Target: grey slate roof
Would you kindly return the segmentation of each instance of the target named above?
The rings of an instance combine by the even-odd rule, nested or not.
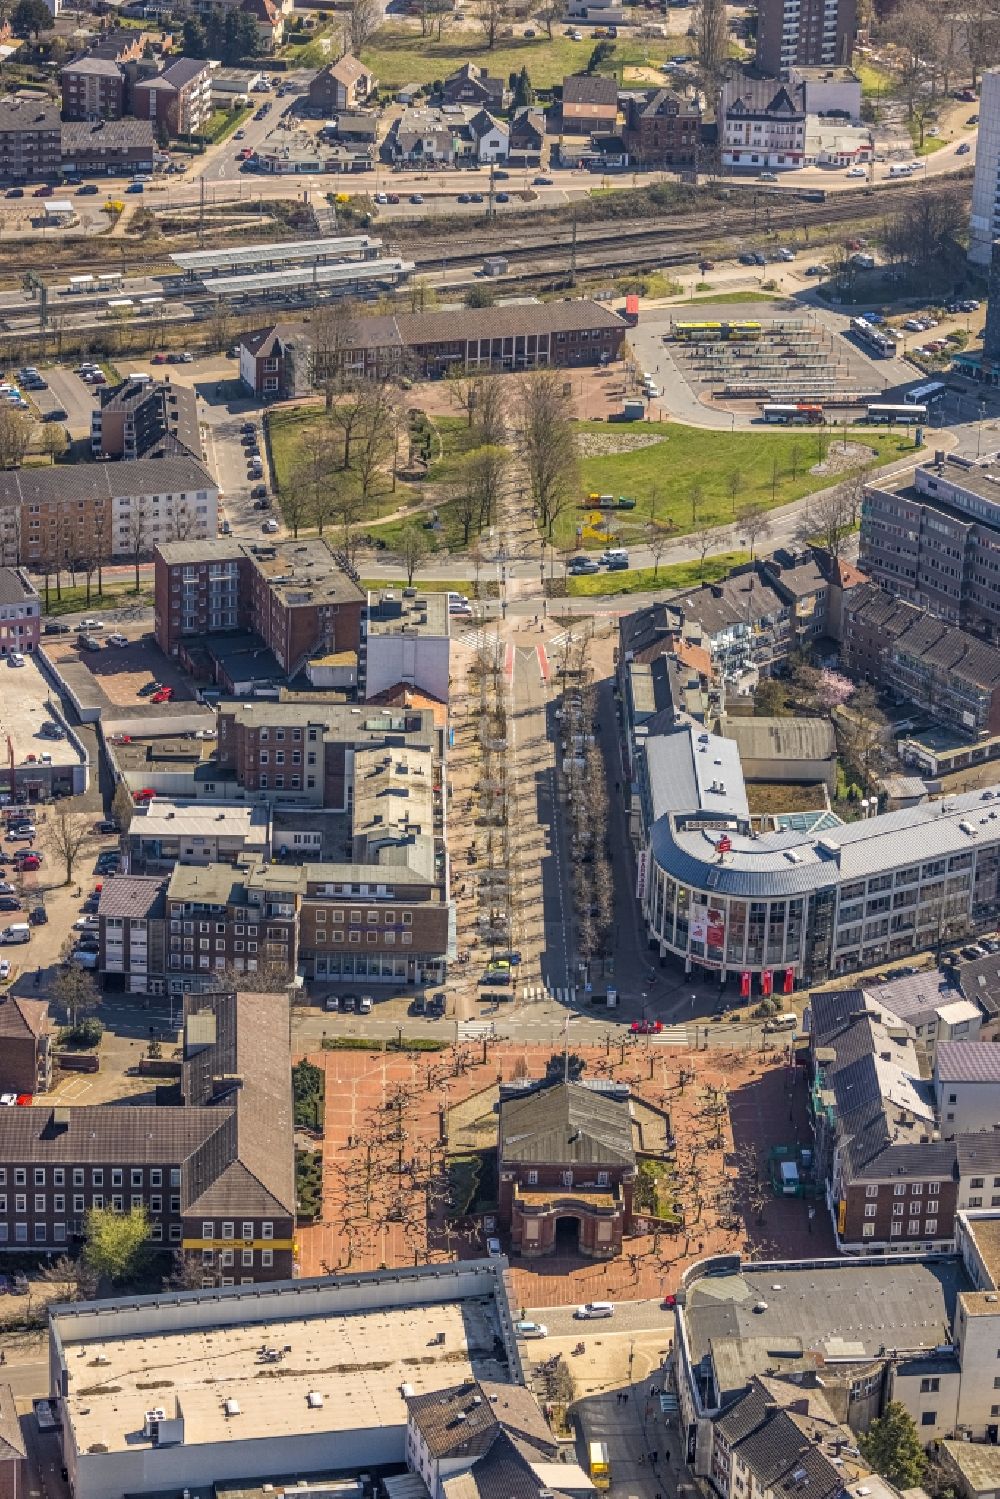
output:
[[[518,1098],[503,1100],[500,1110],[500,1154],[502,1162],[524,1162],[554,1164],[582,1163],[609,1166],[631,1166],[635,1161],[629,1105],[601,1095],[579,1084],[560,1082]]]
[[[204,468],[191,457],[171,456],[160,459],[139,459],[125,463],[59,465],[0,472],[0,506],[52,501],[76,501],[84,497],[96,499],[185,492],[215,489],[215,482]]]
[[[537,1457],[554,1457],[558,1447],[533,1395],[526,1388],[481,1380],[469,1380],[464,1384],[407,1397],[408,1414],[419,1429],[432,1458],[476,1457],[487,1453],[503,1431],[529,1446]]]
[[[0,605],[12,605],[38,599],[39,595],[21,571],[13,567],[0,567]]]
[[[979,1005],[988,1017],[995,1018],[1000,1011],[1000,954],[991,954],[982,958],[961,963],[958,972],[958,984],[965,998]]]
[[[61,76],[72,74],[90,76],[105,76],[119,78],[123,76],[119,65],[111,58],[101,57],[85,54],[67,63],[61,71]]]
[[[938,1044],[935,1060],[935,1075],[943,1082],[961,1082],[994,1084],[1000,1082],[1000,1046],[978,1041],[943,1041]]]
[[[1,1384],[0,1389],[0,1463],[26,1458],[26,1446],[16,1409],[13,1393],[9,1384]],[[20,1487],[11,1480],[11,1491],[17,1493]]]
[[[166,882],[165,878],[154,876],[142,876],[119,874],[114,880],[105,881],[98,907],[98,917],[146,919],[164,916]]]
[[[956,1141],[959,1175],[963,1180],[970,1176],[1000,1176],[1000,1130],[986,1130],[956,1136]]]
[[[956,1259],[932,1262],[820,1267],[809,1263],[782,1266],[779,1292],[774,1292],[775,1271],[757,1271],[748,1264],[739,1274],[702,1276],[687,1287],[687,1304],[682,1310],[693,1367],[710,1358],[715,1367],[723,1406],[744,1392],[751,1378],[773,1365],[779,1348],[784,1373],[816,1367],[817,1355],[862,1362],[875,1357],[887,1346],[929,1351],[950,1342],[957,1292],[971,1288],[963,1266]]]

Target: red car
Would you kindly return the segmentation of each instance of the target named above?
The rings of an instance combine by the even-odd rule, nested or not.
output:
[[[173,696],[173,688],[168,686],[161,689],[152,695],[151,702],[155,704],[170,702]]]
[[[48,198],[53,196],[54,190],[52,186],[48,185],[42,185],[34,191],[33,196],[36,198]]]
[[[21,867],[23,871],[38,870],[41,862],[36,854],[29,854],[21,861]]]
[[[646,1019],[644,1020],[636,1020],[631,1023],[630,1029],[633,1034],[657,1034],[663,1031],[663,1022],[659,1020]]]
[[[153,355],[150,362],[153,364],[165,364],[167,361],[167,354],[160,352]]]

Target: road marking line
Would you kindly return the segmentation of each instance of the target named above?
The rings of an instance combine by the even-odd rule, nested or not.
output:
[[[513,683],[516,654],[514,646],[512,642],[508,642],[506,646],[504,670],[505,677],[508,682]]]

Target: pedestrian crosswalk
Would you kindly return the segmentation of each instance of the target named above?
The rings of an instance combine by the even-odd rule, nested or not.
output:
[[[464,631],[458,638],[460,644],[475,650],[489,650],[498,654],[501,648],[498,633],[481,628]]]
[[[492,1022],[484,1021],[458,1021],[458,1035],[460,1040],[472,1040],[490,1038],[496,1033]]]
[[[547,999],[555,1001],[561,1004],[576,1004],[577,990],[575,986],[556,986],[546,983],[541,985],[528,985],[522,986],[522,1002],[527,1003],[541,1002]]]
[[[561,646],[571,644],[576,640],[582,638],[584,631],[578,627],[563,630],[548,639],[547,645],[550,655]]]

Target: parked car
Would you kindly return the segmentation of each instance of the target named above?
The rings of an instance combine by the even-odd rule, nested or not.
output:
[[[547,1336],[548,1330],[546,1325],[530,1321],[518,1321],[515,1325],[515,1333],[517,1337],[527,1340],[542,1339]]]
[[[577,1307],[574,1316],[578,1319],[590,1319],[609,1318],[613,1316],[615,1311],[614,1304],[604,1301],[595,1301]]]
[[[173,697],[173,688],[168,686],[161,688],[152,694],[151,701],[154,704],[163,704],[171,701]]]
[[[971,145],[967,142],[961,142],[956,149],[956,155],[960,155],[969,154],[971,150]]]

